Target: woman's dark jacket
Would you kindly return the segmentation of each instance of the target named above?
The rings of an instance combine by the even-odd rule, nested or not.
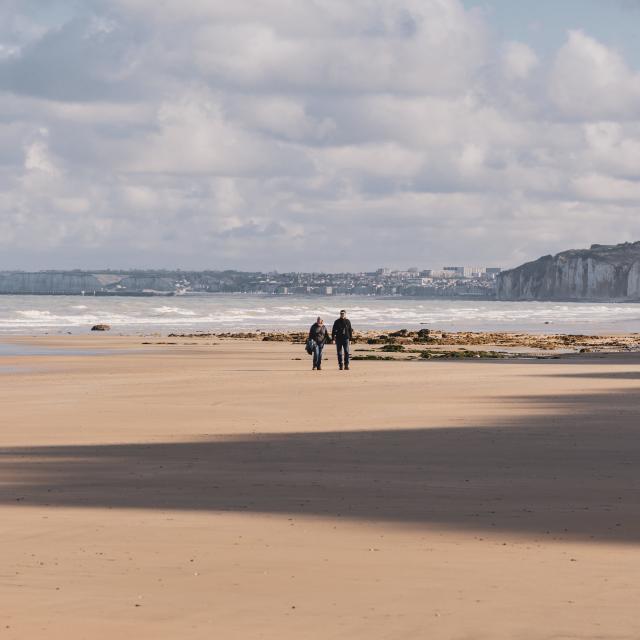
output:
[[[319,344],[323,344],[330,340],[329,334],[325,324],[319,325],[316,321],[311,327],[309,333],[309,339],[313,340]]]

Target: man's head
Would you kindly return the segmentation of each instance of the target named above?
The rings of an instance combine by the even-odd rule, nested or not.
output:
[[[323,319],[321,317],[317,317],[317,321],[316,321],[318,325],[322,325],[323,323]]]
[[[346,312],[343,308],[343,310],[340,310],[340,318],[346,318]]]

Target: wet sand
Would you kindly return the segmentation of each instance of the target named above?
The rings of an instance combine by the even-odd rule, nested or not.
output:
[[[640,584],[640,353],[588,353],[553,360],[357,361],[349,372],[338,372],[331,346],[323,372],[313,372],[301,346],[282,342],[123,338],[104,336],[6,339],[15,349],[0,359],[2,422],[0,433],[0,636],[10,638],[112,638],[120,634],[138,638],[449,638],[459,639],[640,638]],[[15,344],[55,349],[39,355],[16,355]]]

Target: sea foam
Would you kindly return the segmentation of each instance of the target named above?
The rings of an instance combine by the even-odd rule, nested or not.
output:
[[[80,305],[76,296],[0,296],[0,333],[63,331],[87,332],[94,323],[105,323],[122,332],[143,333],[147,331],[234,331],[288,329],[306,329],[319,315],[331,324],[341,308],[345,308],[356,329],[414,328],[429,327],[451,330],[589,333],[633,332],[640,330],[640,305],[630,304],[557,303],[541,302],[503,302],[442,299],[381,298],[365,296],[264,296],[213,294],[215,295],[181,296],[179,305],[159,305],[157,298],[109,297],[87,297]]]

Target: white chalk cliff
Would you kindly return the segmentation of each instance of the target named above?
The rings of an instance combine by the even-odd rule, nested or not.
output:
[[[497,279],[496,296],[498,300],[523,300],[640,301],[640,242],[615,245],[592,245],[590,249],[565,251],[553,256],[549,255],[499,274]]]

